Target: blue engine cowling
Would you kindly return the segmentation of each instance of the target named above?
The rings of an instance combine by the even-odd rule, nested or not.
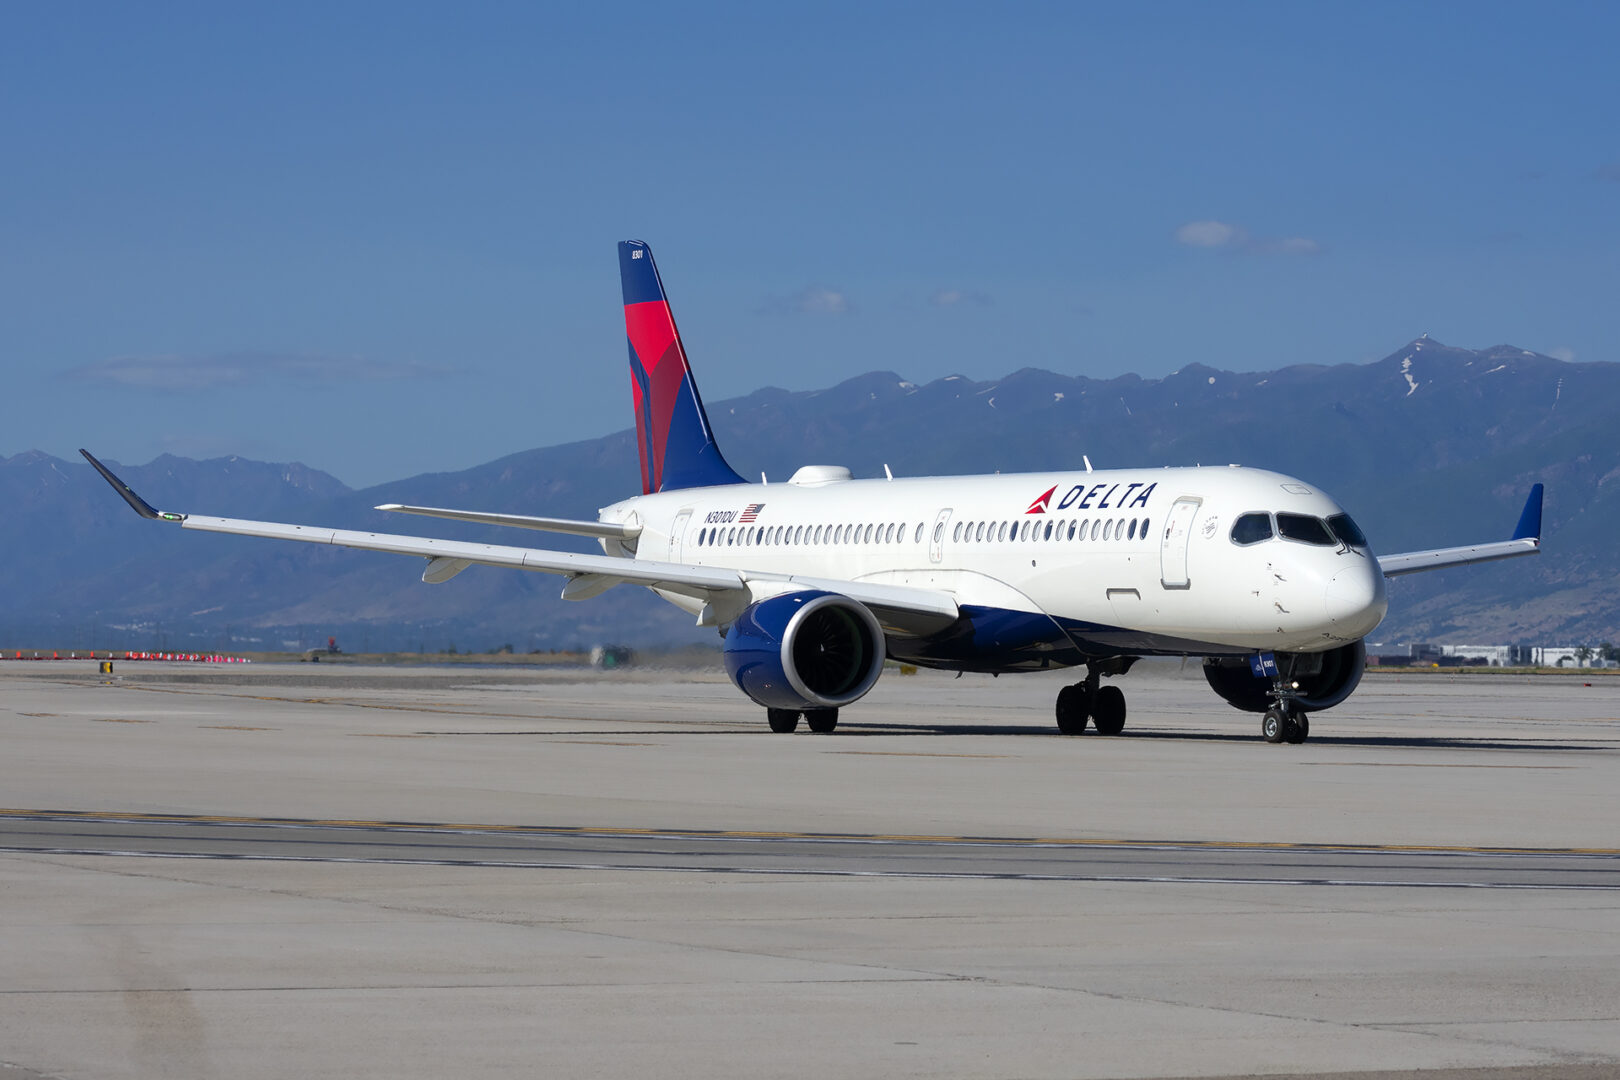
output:
[[[769,598],[749,606],[727,630],[724,643],[724,663],[731,680],[753,701],[766,707],[798,710],[841,707],[863,697],[878,680],[885,657],[885,639],[878,621],[865,606],[845,596],[821,591],[806,591]]]
[[[1275,654],[1281,670],[1292,672],[1297,689],[1295,701],[1308,712],[1325,710],[1343,702],[1357,687],[1365,669],[1366,657],[1364,642],[1357,641],[1326,652],[1311,654]],[[1260,713],[1270,707],[1274,699],[1266,692],[1271,688],[1271,680],[1254,677],[1246,658],[1205,658],[1204,674],[1211,687],[1228,703],[1241,710]]]

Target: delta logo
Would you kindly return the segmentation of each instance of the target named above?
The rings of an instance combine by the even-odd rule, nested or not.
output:
[[[1060,511],[1074,506],[1077,510],[1146,507],[1157,483],[1137,483],[1117,484],[1098,483],[1088,490],[1085,485],[1077,485],[1068,490],[1059,502],[1057,507]],[[1051,508],[1051,502],[1057,491],[1056,484],[1035,499],[1024,513],[1028,515],[1047,513]],[[1122,486],[1125,490],[1115,499]]]
[[[1025,514],[1043,514],[1047,512],[1051,498],[1058,488],[1055,484],[1031,503]]]

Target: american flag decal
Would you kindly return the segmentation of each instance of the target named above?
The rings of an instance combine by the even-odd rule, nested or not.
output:
[[[764,507],[765,503],[757,503],[753,504],[749,504],[741,513],[738,519],[739,523],[750,523],[756,521],[758,515]]]

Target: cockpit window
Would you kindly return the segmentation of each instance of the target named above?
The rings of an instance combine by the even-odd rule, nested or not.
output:
[[[1277,513],[1278,532],[1283,538],[1319,546],[1337,546],[1337,542],[1322,520],[1308,515],[1289,513]]]
[[[1327,524],[1337,538],[1344,544],[1351,547],[1368,547],[1368,542],[1365,536],[1357,525],[1348,514],[1338,514],[1327,519]]]
[[[1231,539],[1237,545],[1249,545],[1270,539],[1273,535],[1271,516],[1266,513],[1248,513],[1238,517],[1232,526]]]

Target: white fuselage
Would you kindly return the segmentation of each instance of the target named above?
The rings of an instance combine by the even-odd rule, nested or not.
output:
[[[788,587],[781,581],[791,576],[910,586],[950,593],[963,608],[1049,617],[1091,652],[1190,654],[1328,650],[1362,638],[1380,622],[1387,605],[1383,574],[1370,550],[1336,540],[1309,542],[1277,536],[1241,545],[1233,539],[1233,524],[1240,515],[1278,513],[1324,519],[1345,513],[1333,499],[1300,480],[1273,472],[1229,466],[852,481],[843,469],[804,468],[788,483],[694,488],[635,497],[603,509],[601,520],[640,526],[633,550],[608,542],[609,552],[696,566],[722,566],[758,576],[760,597]],[[704,605],[677,593],[660,595],[698,614]]]

